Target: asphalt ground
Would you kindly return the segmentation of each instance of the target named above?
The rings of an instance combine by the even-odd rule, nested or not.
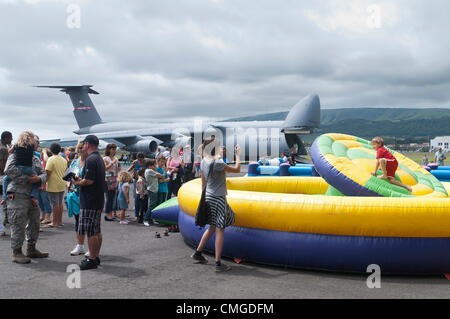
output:
[[[352,298],[450,298],[450,281],[443,276],[425,277],[381,276],[381,288],[368,288],[367,279],[370,274],[356,275],[282,268],[248,263],[236,264],[233,260],[223,259],[232,267],[231,271],[224,273],[215,273],[214,256],[206,253],[209,263],[205,265],[196,264],[190,257],[194,250],[184,242],[180,233],[170,233],[166,238],[162,233],[166,228],[157,224],[149,227],[135,223],[120,225],[116,222],[102,222],[103,244],[101,252],[101,265],[97,270],[81,271],[80,276],[80,288],[69,288],[67,280],[73,278],[73,273],[67,271],[69,266],[79,264],[83,256],[72,257],[69,252],[75,247],[74,219],[68,217],[65,210],[63,220],[64,226],[60,228],[43,229],[38,242],[38,248],[51,253],[48,259],[34,259],[31,264],[21,265],[11,262],[10,237],[0,238],[0,298],[103,298],[120,299],[124,298],[215,299],[250,299],[257,298],[268,299],[329,298],[333,299]],[[157,231],[161,233],[161,238],[154,238]],[[133,218],[133,211],[127,213]]]
[[[31,264],[19,265],[11,262],[10,237],[0,239],[0,298],[178,298],[187,299],[236,298],[240,299],[259,298],[267,299],[288,298],[419,298],[450,298],[450,281],[442,277],[407,277],[391,276],[381,277],[381,288],[369,289],[366,283],[368,275],[356,275],[288,269],[247,263],[237,264],[225,258],[224,262],[232,266],[232,271],[216,274],[213,255],[206,255],[210,262],[206,265],[196,264],[189,258],[194,249],[185,244],[180,233],[169,233],[168,237],[155,238],[155,231],[162,233],[165,228],[157,225],[149,227],[134,223],[127,225],[102,221],[102,230],[104,238],[101,254],[101,265],[98,269],[80,272],[81,288],[69,289],[66,283],[71,273],[67,272],[68,266],[79,263],[82,256],[72,257],[69,253],[75,246],[73,226],[74,220],[64,216],[64,227],[58,228],[46,229],[41,233],[38,243],[38,248],[50,252],[50,258],[33,260]]]

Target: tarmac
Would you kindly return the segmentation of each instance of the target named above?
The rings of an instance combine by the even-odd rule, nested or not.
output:
[[[21,298],[67,299],[82,298],[133,299],[137,298],[154,299],[164,298],[173,299],[303,299],[386,298],[390,299],[405,298],[450,298],[450,281],[443,276],[421,277],[397,276],[381,276],[381,288],[368,288],[367,281],[370,273],[358,275],[294,269],[261,265],[248,262],[238,264],[228,258],[223,261],[233,268],[226,273],[215,273],[214,255],[205,254],[209,261],[206,265],[196,264],[190,257],[194,250],[184,242],[181,233],[170,233],[167,237],[162,234],[166,228],[160,224],[146,227],[141,224],[120,225],[116,222],[102,221],[103,244],[101,252],[101,265],[98,269],[79,272],[79,288],[74,288],[74,275],[68,268],[78,265],[83,256],[69,256],[75,245],[74,220],[64,210],[63,227],[46,229],[41,232],[37,247],[51,254],[48,259],[34,259],[31,264],[21,265],[13,263],[11,259],[10,237],[0,237],[0,298]],[[155,232],[161,232],[161,238],[155,238]],[[127,213],[133,217],[133,211]]]

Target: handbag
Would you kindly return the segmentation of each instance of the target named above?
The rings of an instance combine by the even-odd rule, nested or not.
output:
[[[205,185],[202,190],[202,193],[200,201],[197,210],[195,218],[195,225],[200,227],[204,227],[207,224],[210,211],[209,207],[206,202],[206,189],[208,180],[211,175],[212,174],[215,161],[213,161],[210,167],[208,177],[206,181]]]
[[[116,189],[117,187],[117,176],[112,175],[105,177],[106,181],[106,186],[108,191],[111,191]]]

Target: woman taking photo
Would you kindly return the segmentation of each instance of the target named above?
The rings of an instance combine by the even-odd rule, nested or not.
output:
[[[106,191],[105,214],[104,221],[113,221],[116,214],[116,208],[115,206],[117,190],[117,177],[120,171],[120,165],[118,159],[115,157],[117,148],[116,144],[107,144],[105,151],[105,157],[103,158],[105,166]],[[112,214],[114,211],[114,216]]]
[[[216,152],[219,153],[219,148],[215,139],[206,139],[201,146],[204,158],[201,163],[200,168],[200,173],[202,181],[202,188],[206,187],[206,196],[205,198],[206,204],[209,208],[208,223],[210,226],[204,233],[196,251],[191,257],[195,260],[201,263],[207,263],[207,259],[202,255],[202,251],[213,234],[216,233],[215,242],[215,251],[216,271],[218,272],[231,270],[231,266],[221,263],[221,257],[224,240],[224,234],[225,228],[231,226],[234,222],[235,216],[233,211],[227,202],[226,197],[227,193],[226,182],[226,172],[233,173],[240,173],[240,147],[237,145],[235,149],[236,162],[234,167],[228,165],[221,159],[217,159]]]

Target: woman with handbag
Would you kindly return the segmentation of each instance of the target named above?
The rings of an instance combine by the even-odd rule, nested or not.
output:
[[[116,144],[107,144],[105,151],[105,157],[103,158],[105,166],[106,193],[105,210],[105,215],[104,217],[105,221],[115,221],[116,213],[116,207],[114,207],[115,198],[117,195],[117,178],[121,168],[118,159],[115,157],[117,148]]]
[[[235,148],[236,161],[235,166],[230,166],[224,163],[222,159],[217,159],[216,154],[219,154],[220,147],[215,139],[206,139],[201,146],[204,157],[200,166],[200,173],[202,181],[203,192],[196,218],[196,224],[203,227],[205,223],[210,225],[203,235],[195,253],[190,257],[200,263],[207,264],[207,259],[201,254],[207,243],[214,233],[216,234],[215,243],[215,250],[216,272],[229,271],[231,267],[225,264],[221,263],[221,257],[224,240],[224,236],[225,228],[231,226],[234,222],[235,216],[233,211],[227,202],[226,197],[227,193],[226,182],[226,172],[233,173],[240,173],[240,148],[238,144]]]

